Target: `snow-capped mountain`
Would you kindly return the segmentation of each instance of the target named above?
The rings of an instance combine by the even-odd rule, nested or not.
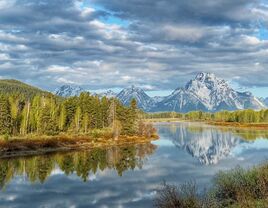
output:
[[[155,101],[153,102],[157,103],[163,101],[165,98],[165,96],[155,96],[151,98]]]
[[[266,98],[264,98],[263,101],[266,106],[268,106],[268,97]]]
[[[232,89],[225,80],[217,78],[213,73],[202,73],[204,72],[198,74],[194,79],[189,81],[184,88],[180,88],[176,89],[173,93],[160,102],[156,104],[152,111],[170,111],[185,112],[197,110],[207,111],[216,112],[214,111],[225,110],[252,109],[257,109],[257,110],[267,107],[259,99],[255,97],[249,92],[238,92]]]
[[[114,97],[118,98],[124,105],[128,105],[133,98],[137,100],[138,107],[145,111],[150,112],[171,111],[182,112],[186,112],[198,110],[205,111],[214,112],[222,110],[229,110],[252,109],[258,110],[261,109],[266,108],[265,101],[268,106],[268,98],[262,100],[254,96],[249,92],[239,92],[232,89],[226,81],[217,77],[212,73],[205,73],[203,72],[196,75],[196,77],[188,82],[184,87],[176,89],[171,95],[164,97],[157,96],[153,97],[148,96],[141,88],[133,86],[124,89],[118,94],[117,94],[110,90],[102,93],[93,93],[93,95],[97,95],[101,97],[105,96],[109,98]],[[54,94],[65,97],[78,95],[84,91],[90,91],[77,86],[64,85],[56,90]]]
[[[154,100],[145,93],[144,90],[138,87],[136,87],[132,85],[133,86],[123,89],[116,97],[125,105],[129,105],[131,101],[133,98],[136,99],[138,107],[146,111],[150,111],[150,110],[154,105],[155,104]]]
[[[64,97],[79,96],[82,91],[83,93],[84,89],[79,86],[65,85],[64,85],[60,87],[55,90],[54,93],[56,95]]]
[[[96,94],[99,95],[101,97],[103,97],[112,98],[117,96],[117,92],[116,94],[114,91],[110,90]]]

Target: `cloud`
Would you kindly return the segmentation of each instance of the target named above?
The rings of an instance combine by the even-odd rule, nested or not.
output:
[[[198,72],[203,71],[213,72],[224,79],[241,78],[234,80],[240,85],[245,87],[258,86],[268,86],[267,75],[268,77],[268,41],[258,35],[268,24],[267,19],[268,8],[267,4],[258,0],[207,0],[203,1],[195,0],[149,0],[145,1],[135,0],[124,1],[114,0],[94,0],[90,1],[66,0],[46,0],[30,0],[8,1],[4,0],[0,4],[0,76],[7,78],[15,78],[49,90],[54,90],[58,85],[68,83],[84,85],[94,90],[108,88],[119,88],[134,84],[140,86],[147,86],[146,90],[169,90],[183,85]]]

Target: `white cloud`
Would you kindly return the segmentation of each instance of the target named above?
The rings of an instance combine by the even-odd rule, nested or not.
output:
[[[245,43],[249,45],[259,45],[261,42],[262,41],[257,38],[257,37],[245,35],[242,35],[242,37]]]
[[[5,61],[10,59],[9,55],[4,53],[0,53],[0,61]]]
[[[126,76],[121,76],[121,79],[124,81],[129,81],[133,78],[131,76],[125,75]]]
[[[15,4],[16,0],[0,0],[0,11],[2,9],[6,9],[11,7]]]
[[[61,72],[67,72],[71,70],[70,67],[61,66],[55,65],[51,65],[53,66],[49,66],[47,70],[49,72],[58,72],[56,73]]]
[[[74,84],[76,83],[72,81],[62,77],[61,77],[57,79],[57,82],[61,84]]]

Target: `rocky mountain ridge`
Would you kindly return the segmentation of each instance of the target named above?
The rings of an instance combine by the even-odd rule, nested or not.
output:
[[[164,97],[157,96],[152,98],[141,88],[133,86],[124,89],[117,94],[110,90],[109,91],[98,94],[100,96],[115,97],[119,99],[124,105],[128,105],[133,98],[137,100],[138,107],[148,112],[172,111],[181,112],[187,112],[197,110],[212,112],[223,110],[232,110],[253,109],[258,110],[266,108],[265,100],[268,102],[268,99],[262,100],[254,96],[249,92],[239,92],[232,89],[226,81],[217,77],[212,73],[206,73],[202,72],[197,74],[195,78],[191,80],[183,87],[178,88],[169,95]],[[55,94],[66,97],[71,96],[78,95],[83,91],[88,91],[83,89],[80,87],[68,87],[64,86],[56,90]]]

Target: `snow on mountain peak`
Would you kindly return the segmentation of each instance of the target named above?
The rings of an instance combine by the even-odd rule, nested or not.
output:
[[[185,112],[197,110],[208,111],[231,110],[246,109],[250,108],[255,109],[261,109],[266,106],[259,100],[250,93],[247,92],[243,93],[238,92],[232,89],[225,80],[218,78],[214,73],[208,73],[202,72],[197,74],[195,78],[191,80],[186,84],[184,88],[177,88],[172,94],[156,105],[154,111],[174,111]]]
[[[216,79],[216,75],[213,73],[212,73],[201,72],[197,74],[195,78],[196,80],[203,81],[210,79]]]
[[[178,88],[170,95],[165,97],[156,97],[152,98],[146,94],[142,88],[132,85],[124,89],[117,95],[111,90],[97,94],[95,94],[101,97],[105,96],[109,98],[114,97],[118,98],[124,105],[129,105],[133,98],[137,100],[138,107],[146,111],[156,112],[157,111],[169,111],[186,112],[198,110],[213,112],[223,110],[253,109],[259,110],[265,108],[264,100],[262,101],[254,96],[249,92],[238,92],[231,88],[226,81],[218,77],[212,73],[201,72],[195,76],[195,78],[189,81],[184,87]],[[84,90],[78,86],[64,85],[56,90],[54,94],[66,97],[79,95]]]
[[[154,102],[154,100],[146,94],[142,88],[132,85],[132,86],[126,88],[121,91],[116,97],[125,105],[129,105],[132,99],[135,99],[137,102],[139,108],[149,111],[152,106],[153,106]]]
[[[97,94],[101,97],[105,97],[110,98],[116,97],[117,94],[113,91],[112,90],[109,90],[105,91]]]
[[[75,96],[79,96],[81,92],[85,91],[84,90],[82,87],[73,85],[64,85],[60,87],[55,90],[54,94],[59,96],[66,97]]]

